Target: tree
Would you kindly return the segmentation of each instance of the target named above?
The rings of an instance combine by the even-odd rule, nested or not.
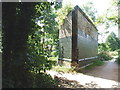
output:
[[[62,24],[63,24],[67,14],[71,11],[73,10],[73,5],[72,7],[71,3],[69,3],[67,4],[61,8],[59,8],[57,12],[57,16],[56,20],[58,21],[59,28],[60,28]]]
[[[106,25],[106,29],[107,29],[111,26],[113,25],[117,25],[119,23],[118,18],[118,8],[119,0],[112,0],[111,5],[103,15],[99,16],[98,16],[97,20],[97,24],[105,24]]]
[[[32,71],[39,72],[40,74],[40,71],[44,70],[44,72],[52,67],[52,63],[49,59],[49,57],[50,57],[53,50],[57,50],[55,51],[58,52],[57,48],[58,42],[57,44],[58,40],[58,25],[56,21],[55,20],[56,16],[55,12],[51,6],[51,4],[54,4],[52,3],[46,2],[47,5],[42,8],[44,10],[39,9],[41,6],[42,5],[46,4],[44,3],[37,4],[36,9],[37,10],[36,15],[37,19],[36,17],[35,23],[36,23],[35,27],[34,27],[32,32],[29,36],[28,41],[28,51],[30,52],[28,52],[32,67]]]
[[[107,37],[106,42],[109,47],[111,51],[114,51],[118,49],[119,42],[120,42],[118,38],[116,37],[115,33],[112,32],[112,33]]]
[[[37,78],[33,77],[34,73],[36,73],[36,74],[42,70],[50,69],[51,67],[51,63],[48,57],[49,57],[49,52],[47,47],[45,46],[50,45],[56,46],[58,34],[55,33],[58,32],[57,26],[57,22],[55,20],[56,15],[55,14],[52,9],[52,5],[55,3],[46,2],[32,3],[20,2],[22,3],[4,3],[2,4],[3,14],[3,20],[2,24],[3,34],[2,38],[3,42],[3,60],[2,64],[3,72],[3,88],[27,88],[35,86],[32,84],[34,84],[33,80]],[[38,21],[40,21],[44,25],[43,27],[38,25]],[[37,72],[37,73],[35,72],[36,70]]]
[[[97,19],[95,15],[97,12],[97,11],[94,7],[93,3],[89,1],[88,2],[84,4],[81,6],[82,10],[86,13],[93,22],[93,23],[96,22],[96,18]]]
[[[36,3],[10,3],[4,2],[6,3],[2,3],[3,15],[2,24],[3,36],[2,40],[3,40],[2,46],[3,44],[3,54],[2,58],[3,58],[2,62],[3,76],[3,88],[10,87],[28,87],[32,84],[28,84],[28,83],[30,79],[28,76],[29,69],[28,64],[28,60],[26,56],[26,42],[28,35],[32,28],[32,22],[31,20],[34,15],[34,4]]]
[[[102,43],[98,45],[98,52],[110,51],[109,50],[109,48],[107,44],[106,43]]]

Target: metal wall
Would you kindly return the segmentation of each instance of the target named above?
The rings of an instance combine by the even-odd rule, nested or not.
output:
[[[62,25],[60,30],[59,31],[59,48],[60,52],[59,54],[59,58],[62,58],[62,60],[73,61],[79,61],[81,59],[84,61],[80,62],[78,63],[80,64],[84,62],[84,64],[90,63],[90,61],[92,61],[95,56],[96,59],[97,53],[98,44],[97,40],[98,40],[97,34],[97,30],[93,23],[90,20],[81,9],[77,6],[76,6],[72,12],[71,12],[67,15],[63,25]]]
[[[65,20],[63,25],[62,25],[60,30],[59,31],[59,58],[64,58],[71,59],[72,51],[71,53],[72,47],[72,12],[70,12],[67,16],[67,18]]]
[[[80,30],[78,30],[78,41],[77,39],[78,44],[78,48],[79,52],[78,50],[79,54],[78,56],[79,58],[79,59],[91,57],[97,56],[97,41],[92,38],[84,32],[83,32]]]
[[[89,57],[93,57],[97,56],[97,45],[98,47],[97,38],[97,29],[93,26],[91,22],[89,22],[87,17],[83,15],[85,14],[81,13],[83,12],[78,9],[78,15],[77,13],[78,19],[77,18],[78,22],[77,20],[78,24],[78,29],[77,34],[78,32],[77,37],[78,37],[77,40],[78,44],[77,42],[78,46],[77,44],[78,50],[79,55],[78,53],[78,59],[89,58]]]

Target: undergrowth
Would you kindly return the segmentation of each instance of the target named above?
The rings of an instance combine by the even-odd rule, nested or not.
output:
[[[98,54],[99,60],[106,61],[113,59],[112,58],[109,54],[108,52],[101,52]]]
[[[33,88],[56,88],[57,87],[57,83],[56,82],[51,76],[51,75],[43,73],[39,73],[41,74],[34,74]]]
[[[58,72],[71,73],[76,73],[76,71],[74,69],[76,68],[72,67],[72,68],[64,66],[55,66],[51,69],[54,71]]]
[[[120,66],[120,54],[117,59],[117,62]]]
[[[97,60],[90,65],[84,68],[85,69],[91,69],[95,67],[96,66],[100,66],[104,64],[104,62],[100,60]]]

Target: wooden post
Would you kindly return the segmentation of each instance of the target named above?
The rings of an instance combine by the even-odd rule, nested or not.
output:
[[[72,13],[72,61],[71,66],[75,66],[76,67],[78,63],[78,52],[77,43],[77,39],[78,25],[78,21],[77,23],[78,18],[78,14],[77,9],[78,11],[78,7],[77,5],[74,9],[74,11]]]

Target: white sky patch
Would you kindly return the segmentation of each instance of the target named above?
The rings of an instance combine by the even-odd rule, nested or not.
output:
[[[89,1],[93,3],[94,7],[94,9],[95,7],[97,11],[97,15],[101,16],[102,15],[106,12],[106,10],[110,8],[111,6],[111,4],[112,0],[75,0],[77,1],[73,0],[63,0],[63,5],[67,4],[67,3],[71,2],[72,5],[75,6],[77,5],[81,7],[82,5]],[[113,32],[117,35],[115,36],[118,36],[118,26],[116,25],[117,26],[113,26],[106,30],[105,27],[104,23],[102,26],[97,26],[98,32],[104,32],[109,30],[109,33],[105,35],[101,36],[98,37],[99,40],[97,41],[100,43],[103,41],[104,42],[108,35],[112,32]],[[105,40],[102,40],[103,39]]]
[[[69,3],[70,3],[74,6],[78,5],[80,7],[84,4],[89,1],[93,3],[94,7],[95,9],[96,7],[97,13],[98,17],[99,16],[103,15],[106,11],[108,9],[112,6],[111,5],[112,0],[75,0],[77,1],[73,0],[63,0],[63,5],[63,6]],[[110,32],[105,35],[103,33],[103,36],[98,36],[98,42],[100,43],[105,42],[105,40],[110,33],[113,32],[117,35],[115,36],[118,36],[118,26],[116,25],[117,26],[113,26],[106,30],[105,27],[104,23],[103,25],[97,26],[98,32],[104,32],[108,31]],[[56,0],[48,0],[49,2],[54,1]],[[40,22],[39,25],[41,26]],[[58,0],[61,1],[62,1],[62,0]]]
[[[95,8],[97,9],[99,15],[103,14],[110,6],[111,0],[75,0],[77,1],[73,0],[63,0],[63,5],[67,4],[69,2],[73,3],[71,4],[75,6],[77,5],[80,6],[84,4],[89,1],[93,3]]]
[[[106,27],[103,25],[96,27],[98,28],[98,32],[101,33],[103,33],[103,35],[101,36],[100,34],[98,37],[98,42],[101,43],[106,41],[106,39],[111,32],[114,32],[118,38],[118,27],[117,26],[113,26],[107,29],[108,30],[103,29]],[[106,32],[109,31],[109,33],[104,33],[105,32]]]

